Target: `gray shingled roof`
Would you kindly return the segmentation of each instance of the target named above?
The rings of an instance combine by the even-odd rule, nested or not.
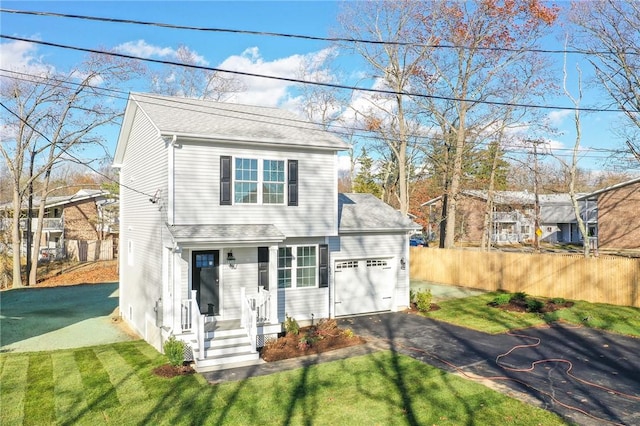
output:
[[[177,225],[167,226],[170,232],[176,242],[264,242],[271,241],[276,242],[283,241],[285,237],[276,226],[272,225],[230,224],[232,225],[212,224],[206,224],[204,225]]]
[[[340,193],[338,200],[339,222],[339,232],[343,233],[367,231],[371,232],[390,231],[408,231],[422,229],[420,225],[412,221],[395,209],[377,198],[371,194],[353,193],[344,194]]]
[[[206,100],[162,96],[149,94],[135,93],[130,96],[153,122],[162,134],[184,136],[191,136],[197,138],[307,146],[344,150],[350,146],[335,135],[325,131],[319,126],[283,109],[217,102]]]

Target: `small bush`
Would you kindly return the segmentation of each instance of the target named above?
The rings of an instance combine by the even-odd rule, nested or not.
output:
[[[421,312],[428,312],[431,310],[432,296],[430,289],[425,291],[420,291],[415,295],[416,299],[415,301],[417,309]]]
[[[559,297],[554,298],[550,299],[552,303],[557,305],[561,305],[566,303],[566,299]]]
[[[544,306],[544,303],[539,300],[533,299],[527,299],[526,304],[528,313],[529,312],[540,312]]]
[[[285,322],[284,326],[286,335],[287,334],[291,334],[298,335],[300,331],[300,327],[296,320],[286,314]]]
[[[508,305],[511,300],[511,294],[507,293],[503,293],[498,295],[494,298],[492,303],[495,305],[499,306]]]
[[[170,338],[165,342],[163,346],[164,352],[169,361],[170,365],[177,367],[182,365],[184,361],[184,352],[185,344],[183,341],[175,339],[175,336],[170,336]]]
[[[523,302],[527,300],[528,297],[526,293],[524,292],[517,292],[512,295],[510,300],[513,301],[519,301]]]
[[[318,322],[317,327],[318,330],[324,330],[328,331],[337,329],[338,327],[337,321],[335,319],[327,318],[323,318]]]
[[[354,338],[355,336],[354,332],[349,328],[345,329],[344,328],[343,333],[344,335],[349,338]]]

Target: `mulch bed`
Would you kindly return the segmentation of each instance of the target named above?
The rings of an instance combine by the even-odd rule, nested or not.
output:
[[[164,364],[154,369],[153,373],[160,377],[169,378],[180,376],[185,376],[190,375],[195,373],[195,370],[189,365],[177,366],[173,366],[169,364]]]
[[[302,327],[298,335],[291,333],[282,335],[273,341],[267,342],[260,352],[261,358],[268,362],[270,362],[313,354],[317,354],[342,348],[360,345],[366,343],[365,339],[354,335],[347,330],[336,328],[319,333],[315,326]]]
[[[530,312],[526,301],[519,299],[512,299],[509,303],[500,305],[490,301],[489,305],[494,307],[505,311],[516,312]],[[547,313],[556,311],[561,309],[568,308],[572,307],[575,303],[571,301],[567,301],[560,303],[556,303],[551,300],[542,301],[542,307],[534,312],[541,313]]]

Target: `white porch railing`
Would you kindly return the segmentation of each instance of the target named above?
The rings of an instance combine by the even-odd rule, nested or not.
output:
[[[267,323],[271,317],[271,307],[270,299],[271,295],[269,291],[265,290],[263,286],[259,286],[258,296],[254,299],[254,304],[256,312],[257,323],[262,324]]]
[[[188,299],[181,301],[181,327],[183,333],[191,331],[193,326],[192,314],[194,302],[193,298]]]
[[[198,355],[201,360],[205,357],[205,328],[204,324],[205,316],[200,314],[199,308],[196,302],[197,290],[191,290],[191,298],[182,302],[182,306],[187,309],[188,315],[187,320],[190,330],[195,334],[198,346]],[[183,320],[183,331],[185,331],[184,326],[186,325]]]
[[[246,331],[251,343],[252,352],[256,352],[257,340],[257,318],[256,311],[252,305],[254,304],[254,300],[246,297],[246,291],[245,287],[241,287],[240,291],[242,311],[241,318],[241,325]]]

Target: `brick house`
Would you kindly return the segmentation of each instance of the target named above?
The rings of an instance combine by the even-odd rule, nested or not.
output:
[[[493,205],[490,236],[493,244],[504,244],[530,243],[534,241],[535,223],[535,194],[527,191],[495,191],[493,195]],[[538,199],[540,214],[539,218],[540,240],[552,243],[563,243],[582,244],[582,238],[579,232],[575,214],[569,194],[539,194]],[[480,243],[484,230],[484,218],[488,201],[488,191],[474,190],[465,190],[460,193],[457,208],[456,241],[462,243]],[[579,201],[582,218],[587,222],[591,234],[595,233],[596,219],[593,206],[586,200]],[[441,196],[421,204],[422,208],[428,208],[429,222],[437,225],[441,210]],[[432,230],[435,226],[429,226]]]
[[[88,241],[110,239],[117,235],[117,211],[111,207],[118,201],[112,199],[107,191],[83,189],[72,195],[48,197],[45,202],[45,214],[43,224],[43,230],[40,243],[42,257],[54,256],[59,258],[64,252],[65,243],[69,241]],[[22,234],[22,241],[21,252],[26,253],[27,208],[25,204],[21,210],[20,226]],[[40,199],[36,198],[33,202],[32,221],[31,229],[34,233],[37,225],[37,212],[40,206]],[[2,219],[1,225],[3,229],[10,229],[12,219],[7,217]],[[5,213],[9,213],[12,208],[11,202],[0,207]]]
[[[597,206],[597,212],[598,228],[597,233],[598,249],[615,249],[636,250],[640,249],[640,178],[635,178],[618,184],[604,188],[581,197],[582,201],[595,202]]]

